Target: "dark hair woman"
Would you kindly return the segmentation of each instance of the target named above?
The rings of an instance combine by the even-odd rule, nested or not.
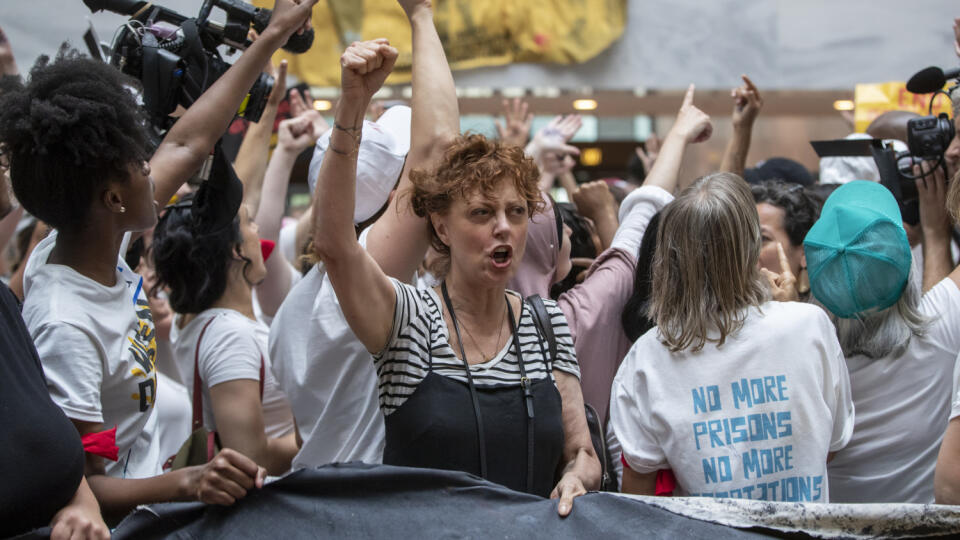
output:
[[[273,376],[267,346],[270,328],[255,318],[251,289],[267,275],[256,227],[245,206],[240,206],[238,215],[218,230],[200,232],[198,213],[193,207],[194,197],[189,196],[168,209],[157,225],[152,246],[159,287],[167,287],[171,306],[180,316],[174,324],[178,326],[174,355],[191,391],[195,388],[192,382],[199,378],[202,393],[201,412],[205,428],[217,432],[223,447],[235,449],[264,467],[272,475],[281,475],[287,471],[297,450],[293,418],[288,402]]]
[[[229,505],[263,480],[264,472],[252,461],[231,449],[220,453],[211,463],[162,475],[154,402],[158,395],[155,366],[155,331],[141,281],[120,256],[126,236],[155,226],[157,207],[167,202],[181,184],[198,169],[226,128],[270,55],[295,32],[309,24],[310,10],[317,0],[278,0],[269,24],[259,38],[174,124],[151,156],[147,149],[146,124],[130,88],[137,85],[111,66],[65,53],[52,63],[42,60],[33,70],[28,84],[0,95],[0,139],[9,158],[11,178],[18,199],[29,212],[57,229],[37,246],[26,267],[24,318],[37,347],[51,395],[83,436],[101,432],[114,425],[116,454],[105,452],[111,460],[87,451],[85,475],[106,516],[121,517],[139,504],[192,499]]]

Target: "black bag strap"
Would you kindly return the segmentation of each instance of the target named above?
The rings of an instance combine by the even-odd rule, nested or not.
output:
[[[459,328],[459,324],[454,311],[453,306],[444,281],[441,285],[441,290],[444,302],[450,315],[461,353],[461,359],[466,373],[475,416],[478,440],[479,458],[481,477],[487,479],[486,453],[485,440],[482,417],[480,410],[479,401],[468,361],[465,352]],[[432,351],[431,353],[431,369],[432,367]]]
[[[602,427],[599,422],[599,416],[591,405],[584,402],[585,412],[588,426],[595,451],[601,464],[603,481],[602,489],[616,492],[616,488],[608,489],[612,478],[609,472],[611,469],[609,464],[610,460]],[[535,294],[525,298],[532,310],[533,320],[540,333],[548,341],[549,356],[552,362],[556,362],[557,346],[556,338],[549,314],[542,298]],[[543,345],[541,340],[541,350]]]
[[[557,351],[557,343],[550,317],[545,304],[541,296],[537,294],[527,296],[526,301],[531,307],[534,322],[541,334],[547,340],[549,357],[551,362],[555,362]]]
[[[532,491],[534,484],[535,427],[534,397],[532,392],[531,381],[527,376],[521,352],[518,334],[519,334],[519,329],[512,306],[508,297],[507,305],[511,330],[521,376],[521,386],[524,396],[527,414],[527,439],[528,443],[527,450],[527,492]]]

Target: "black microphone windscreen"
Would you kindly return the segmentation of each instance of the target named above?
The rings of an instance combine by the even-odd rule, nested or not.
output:
[[[311,27],[310,29],[301,34],[294,33],[282,48],[289,52],[297,54],[306,52],[312,46],[314,38],[314,31]]]
[[[124,15],[132,15],[148,2],[141,0],[84,0],[84,4],[94,13],[104,10]]]
[[[906,85],[907,90],[916,94],[923,94],[935,92],[943,87],[947,80],[943,70],[937,67],[928,67],[913,75],[909,80]]]

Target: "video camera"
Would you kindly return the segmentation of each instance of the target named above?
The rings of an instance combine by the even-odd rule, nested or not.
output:
[[[191,18],[144,0],[83,0],[91,12],[105,10],[129,16],[130,20],[118,30],[111,47],[110,63],[125,73],[139,79],[143,86],[143,99],[152,124],[159,132],[169,128],[173,121],[169,116],[179,104],[187,108],[230,67],[218,51],[219,45],[226,45],[233,49],[246,49],[252,42],[247,38],[251,28],[259,32],[265,30],[272,14],[272,10],[255,7],[240,0],[204,0],[197,18]],[[261,74],[249,91],[237,114],[252,122],[259,120],[274,85],[273,76]],[[313,41],[313,29],[301,34],[294,34],[282,48],[300,54],[309,49]],[[225,23],[208,20],[212,7],[223,9],[227,16]]]
[[[934,174],[936,168],[941,168],[946,176],[945,153],[955,135],[954,123],[947,114],[942,113],[937,116],[931,114],[907,120],[907,152],[898,152],[891,146],[878,139],[849,139],[833,141],[810,141],[819,157],[871,156],[878,167],[881,182],[892,192],[898,201],[904,222],[915,225],[919,222],[918,193],[915,180]],[[950,94],[942,89],[948,80],[960,77],[960,69],[944,71],[939,68],[931,67],[918,72],[906,84],[907,91],[919,94],[933,93],[927,112],[932,112],[934,101],[939,93],[950,99]],[[915,173],[914,168],[924,163],[928,165],[926,172]]]

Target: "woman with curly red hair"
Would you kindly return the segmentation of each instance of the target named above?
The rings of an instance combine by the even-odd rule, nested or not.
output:
[[[383,40],[353,44],[342,56],[342,94],[330,143],[319,174],[316,195],[314,249],[323,262],[350,328],[374,357],[379,382],[380,406],[385,416],[386,438],[383,461],[387,464],[468,471],[516,490],[559,498],[558,513],[567,515],[573,498],[599,486],[600,468],[587,430],[576,360],[566,321],[554,302],[546,302],[558,345],[555,357],[548,357],[529,308],[518,294],[505,290],[524,252],[529,217],[543,205],[537,189],[538,170],[522,151],[475,135],[457,138],[434,169],[411,174],[412,190],[408,194],[413,211],[429,223],[434,247],[448,262],[440,287],[419,290],[388,277],[358,243],[352,222],[356,160],[362,117],[372,95],[382,85],[398,53]]]

